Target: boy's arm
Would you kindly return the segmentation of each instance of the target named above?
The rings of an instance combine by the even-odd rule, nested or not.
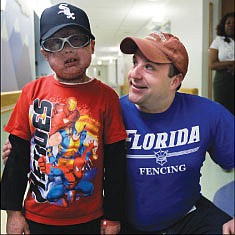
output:
[[[123,141],[116,142],[112,144],[105,145],[104,150],[104,207],[103,205],[104,211],[104,219],[108,221],[104,221],[101,225],[105,227],[112,226],[120,227],[119,221],[123,219],[124,213],[124,205],[125,175],[126,171],[125,146],[125,140],[121,140]],[[111,225],[109,221],[113,221],[117,221],[116,223],[114,222]]]
[[[21,211],[22,207],[23,199],[27,184],[28,180],[27,175],[30,169],[30,145],[29,141],[27,141],[16,136],[9,134],[9,140],[12,146],[12,149],[4,169],[1,181],[1,210]]]
[[[105,145],[104,152],[104,217],[109,220],[118,221],[122,219],[124,213],[123,211],[124,207],[123,202],[124,204],[124,192],[125,174],[126,170],[125,149],[125,140],[124,140],[111,144]]]

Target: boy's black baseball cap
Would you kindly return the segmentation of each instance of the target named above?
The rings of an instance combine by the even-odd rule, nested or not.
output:
[[[59,30],[67,26],[77,26],[88,35],[93,39],[95,39],[94,35],[91,32],[89,20],[87,14],[81,9],[70,4],[66,3],[60,3],[58,4],[47,8],[42,12],[40,20],[40,42],[48,38],[58,31]]]

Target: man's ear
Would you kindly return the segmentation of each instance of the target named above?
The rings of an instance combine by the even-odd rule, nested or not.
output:
[[[171,78],[171,85],[172,89],[176,89],[175,90],[179,87],[183,80],[183,76],[182,73],[180,73],[176,75]]]
[[[48,53],[47,52],[43,50],[43,48],[40,49],[40,50],[46,60],[48,60]]]

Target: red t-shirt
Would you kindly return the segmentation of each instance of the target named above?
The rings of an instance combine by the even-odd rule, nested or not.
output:
[[[94,79],[86,83],[69,85],[60,83],[51,76],[38,79],[28,84],[22,89],[22,93],[15,107],[5,130],[10,133],[17,136],[30,141],[31,145],[30,178],[30,189],[25,200],[25,217],[39,223],[55,225],[67,225],[84,223],[102,216],[103,212],[102,208],[103,156],[103,148],[104,144],[111,144],[117,142],[126,138],[126,132],[122,120],[119,99],[116,93],[109,87],[96,79]]]

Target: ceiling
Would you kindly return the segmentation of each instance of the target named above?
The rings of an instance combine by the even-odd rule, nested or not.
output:
[[[111,56],[118,56],[120,40],[127,36],[143,36],[147,33],[154,30],[159,21],[165,21],[164,15],[165,5],[168,0],[97,0],[99,1],[91,0],[66,0],[66,2],[81,8],[86,12],[90,20],[91,29],[96,39],[96,43],[95,52],[96,58],[107,59]],[[61,0],[51,0],[52,5],[62,2]]]

